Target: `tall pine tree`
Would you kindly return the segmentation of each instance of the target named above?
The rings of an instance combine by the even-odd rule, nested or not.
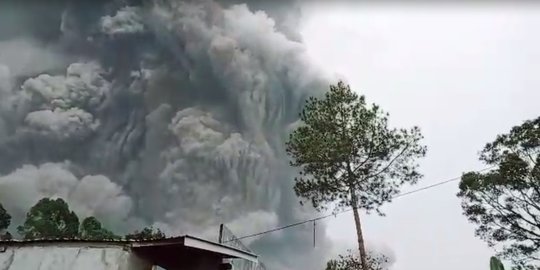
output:
[[[323,98],[310,97],[300,115],[303,124],[291,133],[287,146],[287,152],[292,157],[291,165],[299,168],[300,176],[295,179],[295,191],[298,196],[310,200],[314,207],[319,210],[325,209],[327,204],[336,203],[338,207],[352,207],[356,226],[360,259],[363,269],[368,269],[367,255],[365,249],[359,211],[361,209],[369,212],[373,210],[381,214],[379,207],[385,203],[390,202],[393,196],[399,193],[400,186],[406,183],[414,184],[422,176],[417,170],[416,159],[424,156],[427,148],[419,143],[422,138],[419,128],[403,129],[388,128],[388,114],[383,112],[377,105],[367,105],[364,96],[360,96],[352,91],[349,86],[339,81],[338,85],[333,85]]]

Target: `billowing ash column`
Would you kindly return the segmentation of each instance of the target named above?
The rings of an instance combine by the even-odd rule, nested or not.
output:
[[[294,172],[287,165],[284,142],[307,96],[321,94],[329,83],[310,63],[294,27],[295,22],[283,6],[266,4],[262,1],[244,4],[206,1],[160,1],[58,1],[50,5],[37,2],[26,7],[14,2],[0,4],[0,147],[0,200],[19,222],[31,206],[44,196],[64,197],[80,216],[95,215],[113,230],[124,232],[146,225],[157,225],[170,234],[194,234],[216,238],[219,223],[226,223],[239,236],[312,217],[314,212],[299,206],[292,190]],[[311,269],[321,265],[327,245],[321,225],[317,249],[311,246],[312,231],[309,227],[293,229],[248,241],[271,269]],[[18,16],[2,16],[9,7]],[[277,25],[268,14],[280,19]]]

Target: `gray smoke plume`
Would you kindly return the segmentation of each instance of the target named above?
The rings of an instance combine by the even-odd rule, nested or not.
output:
[[[272,4],[267,1],[238,2],[190,1],[66,1],[5,1],[0,4],[0,200],[18,221],[41,196],[63,197],[80,216],[95,215],[117,232],[125,232],[146,225],[156,225],[170,234],[192,234],[215,238],[219,223],[225,223],[240,236],[313,217],[312,209],[299,206],[292,190],[294,171],[288,167],[284,144],[287,134],[297,122],[298,113],[306,97],[319,94],[327,89],[329,80],[310,64],[296,28],[297,13],[288,12],[292,4],[288,2]],[[311,225],[247,240],[251,247],[271,269],[321,269],[329,245],[322,224],[317,225],[317,247],[313,249]]]

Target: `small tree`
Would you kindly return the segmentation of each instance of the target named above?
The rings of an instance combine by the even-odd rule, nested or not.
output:
[[[125,239],[130,240],[153,240],[162,239],[166,238],[166,236],[159,228],[154,231],[154,228],[150,227],[146,227],[140,231],[136,231],[130,234],[125,235]]]
[[[110,231],[102,227],[102,225],[95,217],[91,216],[86,218],[81,222],[80,231],[80,235],[82,239],[93,240],[97,240],[116,239],[121,238]]]
[[[76,238],[78,235],[79,225],[79,221],[77,216],[74,212],[69,210],[68,204],[60,198],[54,200],[45,198],[42,199],[34,206],[30,210],[27,214],[24,225],[18,227],[18,231],[25,239],[48,238]]]
[[[353,207],[361,263],[366,270],[367,261],[358,209],[373,210],[380,214],[379,207],[385,203],[390,202],[393,196],[399,193],[399,187],[405,183],[416,183],[421,176],[418,172],[415,159],[425,155],[426,148],[418,143],[422,138],[419,128],[403,129],[392,129],[388,127],[388,115],[376,105],[367,106],[364,96],[360,96],[351,91],[350,87],[341,82],[331,88],[322,100],[314,97],[309,98],[300,116],[303,125],[293,131],[287,144],[287,151],[292,158],[291,165],[300,168],[300,176],[296,178],[294,190],[298,196],[309,199],[315,208],[319,210],[325,209],[328,203],[337,202],[338,207]]]
[[[354,254],[350,251],[345,255],[341,255],[336,259],[328,261],[325,270],[361,270],[365,269],[370,270],[385,270],[385,264],[388,263],[388,258],[383,255],[378,256],[374,254],[369,254],[366,259],[368,267],[366,268],[362,268],[362,264],[357,256],[353,255]]]
[[[5,209],[1,203],[0,205],[0,240],[5,239],[7,239],[5,240],[11,239],[11,235],[7,230],[11,223],[11,216]]]
[[[519,266],[540,261],[538,254],[540,247],[540,117],[512,128],[508,134],[499,135],[493,143],[488,143],[480,154],[480,160],[495,168],[485,173],[469,172],[462,176],[457,196],[462,199],[462,207],[469,220],[478,225],[475,234],[491,245],[502,244],[502,256],[513,261]]]

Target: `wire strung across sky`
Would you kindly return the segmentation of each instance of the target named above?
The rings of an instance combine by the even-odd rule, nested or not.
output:
[[[352,211],[354,209],[350,208],[345,210],[335,213],[330,214],[299,222],[275,228],[265,231],[248,235],[243,236],[226,241],[224,243],[230,242],[232,241],[245,239],[254,237],[274,232],[301,225],[305,224],[328,218],[334,216]],[[441,181],[431,185],[425,186],[421,188],[400,194],[393,197],[392,199],[403,197],[409,195],[425,190],[429,189],[462,179],[461,178],[461,175],[447,180]],[[494,168],[496,166],[492,166],[476,171],[478,173],[486,171]]]

